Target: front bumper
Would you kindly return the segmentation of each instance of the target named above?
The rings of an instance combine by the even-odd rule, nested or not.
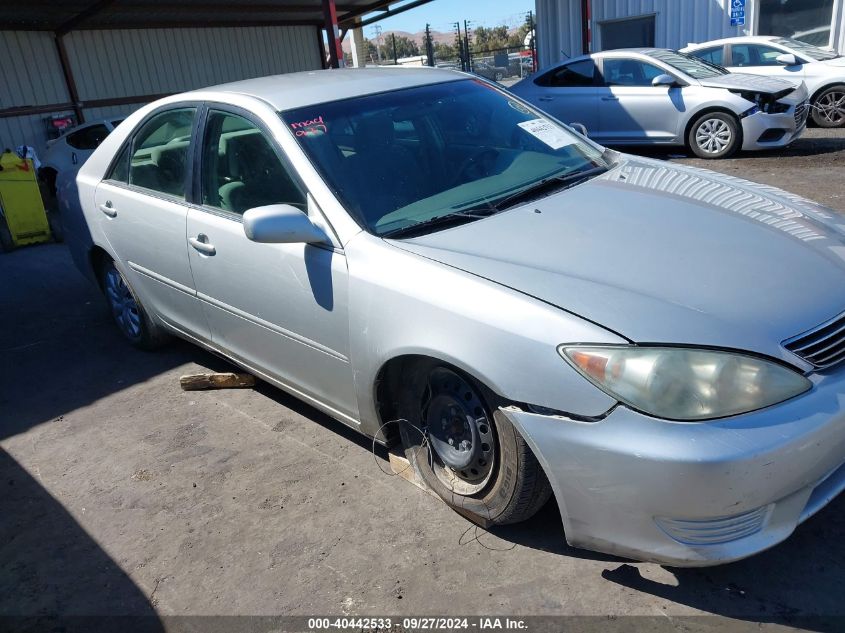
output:
[[[785,113],[769,114],[760,111],[741,119],[743,131],[743,150],[750,151],[785,147],[801,136],[806,128],[809,111],[809,103],[804,101],[797,104],[791,105]]]
[[[572,546],[676,566],[703,566],[730,562],[758,553],[786,539],[798,525],[823,507],[845,487],[845,369],[813,376],[814,387],[802,396],[758,412],[706,423],[679,423],[656,420],[620,405],[598,423],[529,413],[513,407],[499,409],[497,415],[505,415],[524,436],[545,469],[558,501],[567,540]]]

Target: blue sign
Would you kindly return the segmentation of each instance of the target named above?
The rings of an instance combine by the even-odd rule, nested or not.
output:
[[[745,8],[746,0],[730,0],[731,5],[730,12],[730,26],[745,26]]]

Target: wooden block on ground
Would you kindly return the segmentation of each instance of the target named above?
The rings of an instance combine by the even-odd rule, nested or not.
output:
[[[436,496],[434,492],[430,489],[401,451],[400,447],[394,447],[389,450],[389,459],[390,467],[393,473],[424,491],[428,493]]]
[[[255,379],[252,375],[244,373],[219,373],[213,372],[200,374],[184,375],[180,377],[180,385],[182,389],[187,391],[211,389],[248,388],[255,386]]]

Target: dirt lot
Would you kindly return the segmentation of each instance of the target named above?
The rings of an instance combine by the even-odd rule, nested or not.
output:
[[[385,451],[372,452],[369,442],[307,406],[264,384],[253,390],[187,393],[178,388],[180,374],[226,365],[194,347],[178,342],[155,355],[134,351],[124,344],[111,324],[100,295],[77,274],[62,244],[21,249],[0,260],[0,615],[147,615],[153,618],[176,615],[379,614],[446,614],[643,615],[651,619],[626,620],[625,628],[716,630],[716,619],[677,620],[684,615],[715,614],[743,624],[775,621],[824,631],[845,624],[845,498],[840,498],[798,530],[787,542],[750,560],[716,568],[689,571],[628,562],[567,547],[559,518],[551,504],[530,522],[484,534],[439,502],[399,479],[385,476]],[[745,155],[723,162],[682,161],[777,185],[845,211],[845,132],[814,131],[781,154]],[[48,622],[4,620],[34,631],[51,630]]]

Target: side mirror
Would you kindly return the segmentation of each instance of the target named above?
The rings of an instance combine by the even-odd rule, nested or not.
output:
[[[329,240],[324,231],[316,225],[312,221],[304,212],[288,204],[277,204],[248,209],[243,216],[244,232],[249,240],[260,243],[324,243]]]
[[[581,123],[577,122],[571,122],[569,126],[583,136],[588,137],[588,132],[586,126]]]
[[[799,63],[795,55],[791,53],[784,53],[776,57],[776,61],[780,64],[786,66],[791,66],[798,65]]]
[[[652,86],[657,87],[672,87],[678,84],[676,78],[668,74],[661,74],[653,78],[652,82]]]

